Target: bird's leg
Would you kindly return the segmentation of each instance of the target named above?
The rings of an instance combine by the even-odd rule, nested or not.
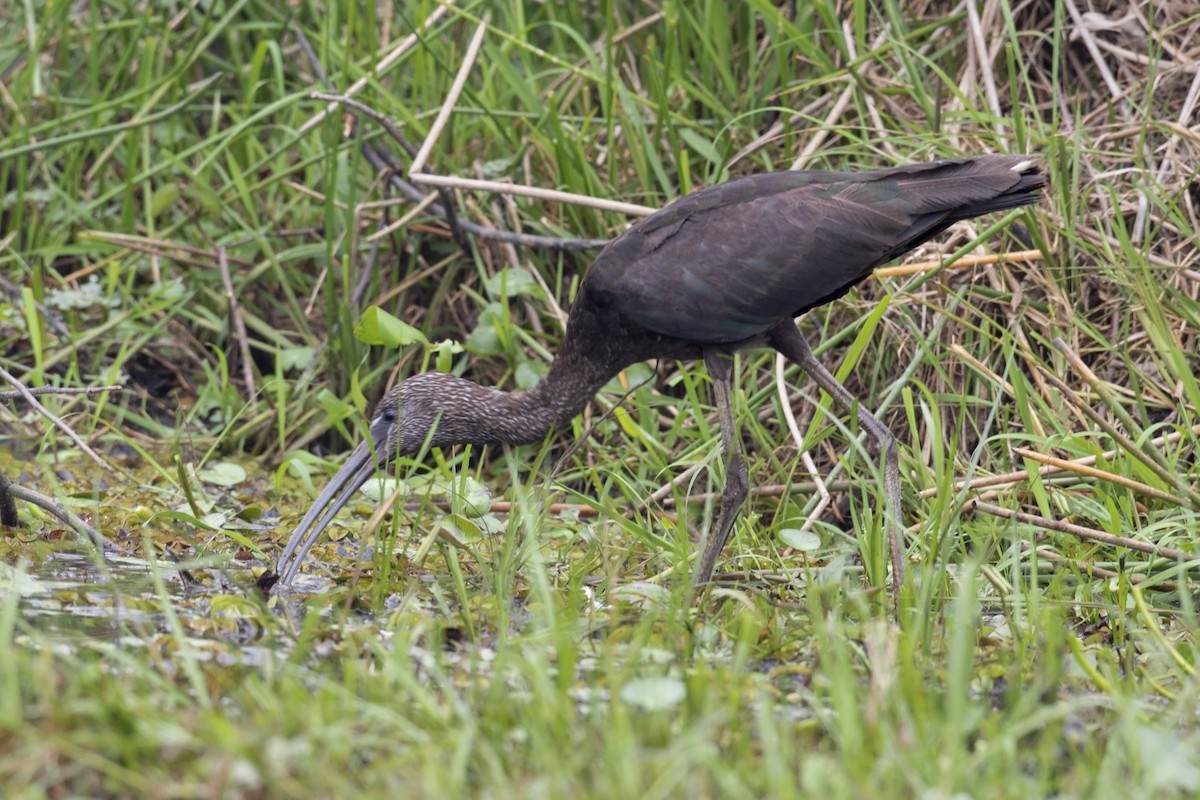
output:
[[[721,428],[725,458],[726,484],[722,494],[720,513],[716,527],[710,530],[706,538],[700,565],[694,576],[694,586],[700,586],[708,582],[712,576],[716,562],[728,539],[734,522],[742,507],[748,492],[748,477],[731,401],[731,386],[733,354],[722,350],[710,349],[705,351],[705,361],[714,389],[714,396]]]
[[[896,590],[903,584],[904,569],[898,456],[894,435],[859,402],[857,412],[860,425],[872,438],[879,452],[883,454],[884,480],[889,551],[893,572],[893,585]],[[779,325],[770,332],[768,339],[771,346],[804,369],[820,387],[848,412],[852,412],[855,406],[855,398],[815,357],[794,322],[789,320]]]

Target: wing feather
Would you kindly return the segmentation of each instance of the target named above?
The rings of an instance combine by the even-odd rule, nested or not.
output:
[[[603,251],[584,279],[590,297],[617,309],[635,322],[659,334],[706,343],[732,343],[759,336],[780,322],[841,296],[878,267],[936,235],[954,221],[1033,202],[1045,182],[1034,162],[1025,156],[994,156],[960,161],[937,162],[864,173],[809,171],[754,175],[693,193],[634,225]]]

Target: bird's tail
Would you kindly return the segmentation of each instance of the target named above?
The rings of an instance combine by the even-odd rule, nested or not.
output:
[[[886,249],[880,264],[899,256],[935,236],[957,221],[972,219],[994,211],[1008,210],[1037,202],[1047,182],[1038,159],[1024,155],[990,155],[960,160],[942,161],[904,166],[874,174],[892,184],[896,209],[908,215],[912,223],[908,230],[896,237],[891,247]]]
[[[912,175],[921,198],[929,198],[932,205],[942,206],[938,209],[930,208],[931,212],[949,212],[947,223],[982,216],[992,211],[1004,211],[1037,202],[1046,184],[1046,177],[1038,160],[1030,156],[981,156],[961,161],[946,161],[930,164],[928,173]]]

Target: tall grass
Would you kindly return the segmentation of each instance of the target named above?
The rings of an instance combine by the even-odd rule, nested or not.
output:
[[[28,3],[0,11],[0,366],[32,388],[126,384],[122,394],[41,398],[111,463],[102,471],[25,405],[0,406],[0,471],[71,505],[141,558],[123,582],[80,584],[62,559],[76,542],[33,506],[21,510],[29,528],[0,537],[0,642],[0,774],[10,796],[343,796],[1014,796],[1192,796],[1197,790],[1192,560],[1196,535],[1200,268],[1197,264],[1195,81],[1189,38],[1200,20],[1185,4],[1090,9],[1119,25],[1104,27],[1080,3],[802,3],[465,3],[449,7],[394,64],[378,69],[385,55],[440,7],[432,1],[374,5],[241,1],[203,5]],[[770,353],[742,354],[736,400],[756,488],[720,566],[734,577],[694,599],[686,582],[696,532],[711,525],[724,475],[704,370],[670,362],[632,368],[600,394],[569,435],[528,448],[435,452],[400,469],[409,506],[367,522],[375,503],[355,504],[309,559],[325,591],[270,608],[246,589],[362,429],[362,414],[397,377],[434,367],[507,388],[526,388],[547,371],[573,294],[594,251],[501,245],[477,235],[456,243],[443,215],[420,210],[368,161],[363,145],[386,149],[403,177],[412,156],[378,122],[340,107],[306,128],[325,106],[311,91],[348,91],[420,145],[448,94],[476,25],[487,22],[482,49],[426,169],[442,176],[487,178],[656,207],[690,191],[747,173],[792,167],[861,169],[983,152],[1034,152],[1045,162],[1051,187],[1042,206],[956,227],[911,259],[1037,250],[1038,259],[874,280],[801,322],[817,353],[899,436],[911,578],[894,610],[886,597],[874,463],[852,424],[791,367],[777,386]],[[631,217],[566,202],[453,190],[455,214],[472,225],[566,239],[610,239]],[[354,332],[371,305],[413,325],[431,345],[371,346]],[[796,413],[815,479],[785,426],[785,402]],[[223,251],[237,311],[222,281]]]

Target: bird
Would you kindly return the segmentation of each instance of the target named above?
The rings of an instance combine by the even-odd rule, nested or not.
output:
[[[703,360],[710,377],[721,430],[726,480],[717,521],[706,536],[693,585],[708,583],[748,493],[748,476],[731,401],[734,352],[767,345],[801,367],[847,412],[854,413],[883,458],[884,494],[893,586],[903,582],[904,563],[898,462],[895,440],[889,429],[861,405],[815,357],[794,321],[806,312],[842,297],[876,268],[912,250],[958,221],[1036,203],[1047,181],[1038,159],[1027,155],[986,155],[858,172],[813,170],[779,171],[749,175],[690,193],[639,221],[606,245],[585,273],[570,310],[563,339],[546,376],[527,392],[506,391],[435,370],[407,377],[379,400],[369,424],[368,434],[325,487],[291,535],[268,585],[290,585],[304,558],[337,513],[366,480],[398,456],[417,454],[423,447],[533,443],[567,427],[603,385],[631,364],[654,359]]]

